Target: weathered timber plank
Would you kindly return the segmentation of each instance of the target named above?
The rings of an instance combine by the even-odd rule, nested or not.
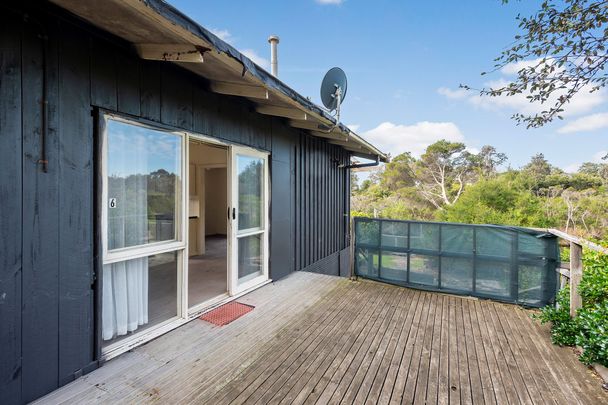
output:
[[[449,304],[449,315],[448,320],[449,324],[448,331],[449,335],[448,358],[448,362],[449,402],[450,404],[455,403],[461,403],[461,397],[460,374],[458,358],[459,358],[458,347],[458,340],[456,322],[456,306],[457,298],[450,296],[448,300]]]
[[[395,312],[395,308],[385,304],[380,317],[381,322],[377,328],[372,329],[353,359],[349,367],[343,375],[341,380],[329,401],[342,401],[349,404],[349,397],[351,393],[356,393],[355,387],[357,387],[362,377],[360,371],[365,369],[371,361],[371,357],[375,352],[387,329]],[[398,296],[398,289],[392,287],[387,296],[387,302],[390,302]]]
[[[486,353],[486,348],[482,339],[480,327],[476,312],[476,307],[473,301],[468,301],[466,304],[466,309],[468,313],[469,321],[471,326],[473,343],[476,353],[478,371],[481,381],[480,383],[483,394],[483,402],[487,404],[496,404],[496,395],[494,391],[493,380],[489,365],[491,359],[487,356],[492,356],[492,360],[494,355]],[[501,381],[495,381],[498,383]]]
[[[532,404],[533,401],[526,387],[520,370],[515,360],[508,341],[508,338],[505,333],[502,326],[501,321],[496,315],[494,307],[501,304],[493,303],[488,303],[487,308],[488,313],[492,320],[498,341],[507,366],[508,371],[510,374],[514,384],[515,389],[519,397],[520,403]]]
[[[479,359],[478,358],[476,344],[473,333],[474,333],[469,311],[468,300],[463,300],[461,304],[464,332],[464,339],[466,344],[467,360],[471,392],[472,396],[471,397],[472,402],[479,404],[484,403],[483,385],[481,380]]]
[[[436,304],[435,317],[434,319],[431,346],[428,380],[426,392],[426,403],[438,403],[438,397],[439,377],[441,362],[441,347],[442,329],[444,296],[439,294],[435,296]]]
[[[57,123],[56,105],[57,99],[56,71],[57,55],[56,41],[48,40],[43,41],[31,25],[26,25],[23,30],[22,51],[22,84],[27,91],[22,91],[23,115],[23,250],[28,253],[23,256],[23,277],[22,374],[23,401],[31,401],[57,388],[59,383],[57,373],[59,365],[58,338],[59,309],[58,304],[59,285],[58,280],[59,269],[57,220],[58,212],[58,168],[59,156],[56,127]],[[46,134],[42,139],[43,108],[46,108]],[[48,161],[45,172],[41,163],[44,142],[44,159]],[[42,104],[44,84],[46,92],[47,105]],[[46,66],[46,84],[42,76]]]
[[[406,387],[406,394],[404,398],[405,401],[412,401],[416,404],[423,404],[427,403],[426,395],[429,382],[431,357],[433,337],[435,330],[435,323],[438,310],[437,299],[438,301],[438,296],[434,294],[430,297],[429,305],[430,307],[426,326],[425,333],[420,360],[418,368],[418,373],[415,386],[408,391]]]
[[[318,330],[319,334],[312,334],[310,338],[315,338],[307,345],[305,344],[301,345],[297,344],[293,345],[295,349],[290,357],[280,363],[280,365],[253,394],[248,397],[242,396],[237,399],[237,403],[256,402],[263,404],[272,402],[277,403],[285,396],[293,384],[300,379],[302,375],[306,370],[305,364],[309,361],[313,361],[319,359],[325,345],[329,345],[331,341],[337,341],[339,337],[346,325],[351,323],[355,314],[349,310],[347,301],[343,306],[337,307],[337,317],[333,319],[327,318],[322,320],[322,323],[327,323],[326,327]]]
[[[442,308],[441,329],[440,348],[437,354],[439,358],[439,372],[437,392],[437,403],[440,405],[445,405],[449,403],[450,384],[449,377],[449,350],[450,346],[449,337],[449,308],[450,310],[449,296],[443,294],[442,299]]]
[[[342,361],[323,390],[321,394],[317,399],[317,403],[325,403],[333,397],[337,403],[343,397],[345,385],[350,384],[350,377],[363,355],[363,353],[370,344],[378,330],[379,325],[383,322],[388,310],[385,306],[381,306],[375,316],[374,322],[360,334],[355,344],[350,350],[346,357]],[[379,290],[384,294],[389,294],[389,290]],[[308,401],[313,398],[309,397]]]
[[[377,372],[365,402],[368,404],[377,403],[384,384],[387,379],[389,371],[392,366],[398,367],[399,364],[394,360],[397,355],[400,341],[405,341],[409,331],[408,326],[408,320],[411,321],[417,302],[418,293],[413,290],[406,297],[407,303],[402,309],[403,315],[397,326],[398,328],[391,338],[391,341],[381,364]]]
[[[366,305],[360,317],[358,315],[348,329],[334,346],[333,350],[329,354],[325,355],[322,354],[318,357],[325,357],[322,363],[316,368],[310,367],[307,371],[305,376],[301,378],[288,395],[283,398],[282,402],[288,402],[294,404],[298,404],[303,403],[320,382],[325,374],[329,372],[332,367],[337,368],[340,363],[352,347],[358,337],[366,326],[373,321],[372,317],[373,311],[382,300],[372,298],[369,305]],[[377,293],[375,298],[380,298]],[[407,292],[403,295],[408,295]]]
[[[408,338],[407,346],[401,366],[397,375],[391,398],[389,403],[401,403],[404,398],[406,388],[410,388],[415,389],[415,386],[419,364],[421,349],[425,331],[424,326],[428,318],[430,294],[426,292],[423,295],[423,305],[418,319],[414,321],[413,327],[417,329],[416,337],[411,342]]]
[[[456,331],[457,335],[458,357],[459,380],[460,392],[460,398],[462,403],[467,404],[472,402],[472,390],[470,378],[470,370],[468,360],[468,352],[466,344],[466,333],[463,321],[463,313],[462,308],[464,301],[463,299],[457,299],[455,308],[456,316]]]
[[[140,60],[133,54],[124,50],[118,51],[114,51],[116,63],[116,77],[117,107],[118,111],[135,116],[140,116],[141,112],[140,77]]]
[[[74,378],[74,374],[93,361],[93,296],[91,287],[93,278],[93,182],[93,120],[91,115],[89,61],[88,53],[81,50],[89,48],[87,38],[69,24],[61,25],[59,53],[59,110],[58,144],[60,157],[58,170],[59,198],[59,354],[59,379],[61,384]]]
[[[374,358],[372,364],[368,369],[365,378],[361,384],[356,396],[354,402],[359,404],[367,402],[370,396],[376,400],[382,385],[376,381],[383,379],[389,364],[401,332],[403,323],[407,316],[407,311],[411,302],[412,292],[408,289],[396,305],[396,313],[397,317],[392,323],[392,328],[387,334],[388,338],[384,339],[379,350]],[[375,383],[376,392],[372,392]]]
[[[372,381],[378,366],[381,361],[387,345],[390,340],[389,330],[392,334],[391,324],[395,324],[397,319],[400,315],[399,306],[393,303],[399,302],[403,296],[403,292],[401,288],[395,288],[399,293],[390,300],[392,301],[386,304],[392,308],[390,314],[386,319],[383,325],[381,332],[377,334],[358,369],[350,385],[348,390],[342,400],[343,403],[360,403],[364,401],[369,391],[369,383],[365,384],[365,378],[371,370],[370,377]],[[357,402],[357,395],[361,391],[361,396]]]
[[[232,347],[227,350],[210,350],[208,356],[199,356],[200,360],[190,368],[191,372],[190,376],[191,388],[185,392],[179,388],[183,377],[178,371],[190,362],[192,355],[200,345],[222,345],[226,338],[222,333],[222,328],[213,327],[214,339],[208,342],[199,341],[187,351],[182,353],[171,361],[171,366],[161,370],[166,377],[161,385],[148,383],[151,379],[143,378],[133,383],[141,387],[139,395],[144,396],[151,390],[157,390],[160,394],[169,396],[178,394],[183,396],[204,394],[204,392],[196,392],[197,382],[206,383],[209,388],[217,386],[222,388],[222,384],[211,384],[215,379],[226,380],[226,375],[231,372],[237,371],[250,363],[250,358],[258,349],[254,346],[259,346],[268,339],[269,333],[275,331],[273,320],[282,321],[284,313],[291,319],[295,316],[293,312],[289,314],[290,310],[294,310],[299,299],[306,301],[310,295],[305,292],[300,296],[294,291],[288,296],[283,296],[283,305],[278,304],[282,300],[272,301],[273,306],[266,305],[267,312],[254,312],[234,323],[228,325],[229,329],[233,329],[236,336],[243,335],[249,338],[244,344]],[[247,327],[257,322],[264,323],[270,326],[262,329],[253,330]],[[216,364],[222,364],[222,367],[209,369],[205,365],[209,362]],[[246,298],[243,298],[239,301],[247,303]],[[284,325],[276,323],[279,328]],[[335,293],[341,291],[340,287]],[[236,358],[231,357],[234,353]]]
[[[369,317],[360,329],[355,339],[353,339],[352,344],[347,346],[341,351],[340,355],[336,357],[320,377],[312,389],[304,399],[305,403],[316,403],[319,398],[324,392],[326,396],[331,396],[341,377],[341,370],[345,370],[364,340],[365,340],[369,332],[374,326],[377,320],[377,316],[384,301],[385,294],[389,290],[385,290],[383,294],[376,293],[378,299],[373,301],[368,305],[369,309],[368,311]]]
[[[384,382],[380,394],[378,402],[383,403],[389,403],[396,384],[397,378],[403,362],[406,358],[406,353],[409,342],[413,341],[418,330],[413,326],[421,311],[424,304],[423,292],[417,291],[413,300],[412,309],[408,314],[403,330],[404,331],[401,335],[394,353]]]
[[[517,314],[513,312],[521,310],[520,309],[502,305],[496,307],[499,318],[505,321],[503,324],[506,332],[509,337],[509,343],[512,347],[520,368],[526,367],[524,379],[531,394],[534,392],[532,397],[536,403],[564,403],[565,399],[557,388],[552,378],[545,380],[546,371],[540,367],[539,360],[540,356],[533,350],[534,346],[526,343],[522,338],[521,331],[519,328]]]
[[[319,311],[315,313],[309,312],[305,319],[300,320],[297,324],[301,327],[296,331],[289,328],[283,328],[280,333],[279,345],[269,345],[268,350],[258,357],[254,363],[233,380],[211,400],[217,403],[238,401],[248,399],[255,391],[259,397],[265,392],[261,386],[267,386],[272,383],[268,379],[273,375],[281,374],[288,365],[289,359],[293,360],[318,337],[323,330],[328,327],[335,318],[340,315],[340,310],[347,304],[353,290],[347,288],[346,290],[337,292],[342,299],[336,301],[334,293],[327,297],[328,301],[322,301],[323,306],[318,306]]]
[[[502,385],[504,387],[509,403],[519,403],[520,399],[519,400],[515,385],[505,358],[504,352],[505,348],[502,347],[497,331],[489,310],[490,302],[482,302],[480,305],[480,311],[479,313],[482,317],[488,336],[489,341],[496,360],[496,364],[501,377]]]
[[[21,79],[21,48],[20,27],[12,13],[4,13],[0,18],[1,25],[0,32],[0,173],[0,199],[2,206],[0,213],[0,317],[0,389],[0,403],[21,403],[21,352],[21,334],[22,318],[21,314],[22,296],[22,175]]]

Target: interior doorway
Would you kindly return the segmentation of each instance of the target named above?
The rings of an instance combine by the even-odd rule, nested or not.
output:
[[[228,200],[228,148],[209,144],[195,140],[190,140],[189,147],[189,183],[188,190],[189,196],[188,277],[188,306],[192,308],[226,295],[228,290],[228,248],[227,244],[228,230],[227,214]]]

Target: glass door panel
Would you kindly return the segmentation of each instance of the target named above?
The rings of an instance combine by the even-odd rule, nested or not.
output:
[[[268,211],[267,154],[241,147],[232,147],[232,222],[231,226],[232,258],[232,278],[231,293],[237,293],[264,281],[268,278],[267,257],[267,217]]]
[[[264,197],[263,199],[264,181],[263,173],[264,171],[264,159],[240,154],[237,154],[238,198],[238,227],[239,233],[249,230],[262,229],[263,225]]]
[[[238,279],[240,283],[253,279],[258,276],[263,275],[263,261],[264,257],[263,252],[263,233],[247,236],[237,237],[238,249]]]
[[[106,114],[101,119],[102,149],[102,242],[103,246],[102,295],[102,349],[107,352],[123,346],[125,341],[178,317],[179,309],[181,262],[185,245],[183,234],[184,192],[184,135],[152,127],[120,117]]]
[[[178,280],[178,257],[177,252],[168,252],[104,265],[103,272],[102,342],[104,347],[115,343],[132,334],[141,332],[177,316]]]

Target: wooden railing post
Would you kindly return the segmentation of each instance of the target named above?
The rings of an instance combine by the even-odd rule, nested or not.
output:
[[[570,242],[570,314],[572,317],[576,317],[576,312],[582,305],[582,299],[578,291],[578,287],[582,277],[583,273],[582,250],[582,246],[574,242]]]

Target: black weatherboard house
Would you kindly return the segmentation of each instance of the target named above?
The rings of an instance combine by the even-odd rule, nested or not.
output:
[[[348,272],[350,166],[352,156],[384,161],[387,156],[230,46],[161,0],[118,0],[96,1],[58,0],[47,2],[6,1],[1,5],[0,78],[0,222],[0,404],[29,402],[97,368],[100,363],[181,325],[207,309],[295,271],[308,270],[337,275]]]

